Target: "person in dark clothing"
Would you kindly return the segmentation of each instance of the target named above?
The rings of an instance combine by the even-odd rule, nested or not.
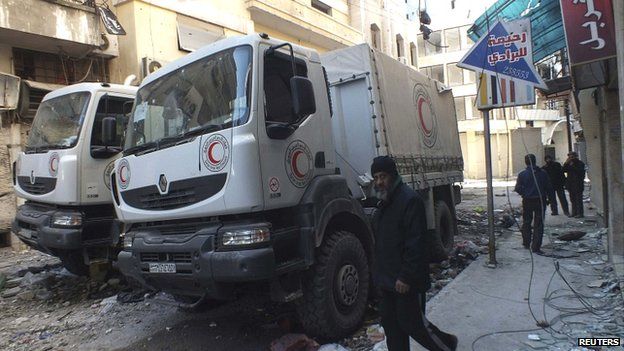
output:
[[[582,161],[578,159],[578,154],[575,152],[570,152],[563,166],[563,171],[567,173],[566,187],[570,195],[571,209],[570,217],[582,218],[584,216],[583,201],[583,196],[585,172],[585,165]]]
[[[564,186],[566,178],[563,172],[561,164],[553,160],[551,156],[547,155],[545,159],[546,164],[541,168],[548,174],[553,190],[554,191],[548,194],[548,199],[550,203],[551,211],[551,215],[558,215],[557,195],[558,197],[563,211],[566,216],[569,216],[569,212],[568,203],[565,195]]]
[[[526,169],[519,173],[514,191],[518,193],[522,197],[523,217],[523,224],[521,229],[523,240],[523,246],[528,249],[530,247],[533,253],[542,254],[541,247],[544,227],[543,220],[545,212],[547,195],[553,191],[547,173],[537,166],[535,155],[529,153],[525,158]]]
[[[457,346],[457,337],[442,331],[425,318],[426,292],[431,287],[426,241],[427,227],[424,201],[419,194],[403,183],[393,160],[387,156],[375,157],[371,167],[377,198],[380,199],[379,208],[374,217],[373,224],[375,235],[375,259],[373,267],[373,279],[382,292],[380,308],[381,323],[385,331],[388,351],[410,351],[409,336],[429,350],[455,350]]]

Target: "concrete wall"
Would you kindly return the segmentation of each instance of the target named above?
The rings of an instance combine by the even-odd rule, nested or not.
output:
[[[596,207],[599,213],[603,213],[605,206],[603,202],[603,186],[602,155],[602,145],[605,141],[602,137],[604,133],[601,129],[600,122],[600,112],[594,97],[596,90],[592,88],[580,91],[579,96],[581,122],[586,144],[586,153],[587,157],[585,161],[587,168],[587,175],[591,182],[590,195],[591,201]]]
[[[544,156],[544,148],[541,140],[541,132],[540,128],[520,128],[512,131],[512,145],[513,173],[517,175],[522,170],[526,168],[524,157],[526,154],[531,153],[535,155],[537,160],[543,160]],[[541,165],[540,161],[538,161],[538,165]]]
[[[95,15],[94,9],[83,6],[71,7],[39,0],[2,0],[0,4],[0,27],[19,32],[29,33],[41,36],[96,46],[100,45],[99,17]]]

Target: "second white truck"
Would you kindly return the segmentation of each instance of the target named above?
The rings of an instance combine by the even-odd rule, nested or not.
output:
[[[320,56],[312,50],[271,39],[263,34],[220,40],[172,63],[146,78],[140,86],[128,130],[122,158],[116,161],[111,181],[118,217],[127,225],[118,264],[121,271],[150,287],[168,292],[185,302],[191,296],[197,304],[206,299],[230,299],[247,290],[267,292],[274,300],[295,302],[306,332],[324,339],[337,339],[353,331],[362,321],[371,285],[370,273],[374,243],[367,208],[371,194],[370,164],[376,155],[391,155],[397,162],[403,179],[426,198],[429,229],[437,229],[444,243],[451,248],[456,227],[454,205],[460,200],[456,182],[462,181],[462,161],[452,93],[440,84],[363,44]]]
[[[111,261],[118,252],[119,230],[114,228],[114,212],[110,190],[110,175],[114,161],[120,154],[126,119],[123,109],[130,110],[137,91],[136,87],[103,83],[81,83],[56,90],[46,95],[37,111],[25,145],[25,151],[20,154],[13,166],[13,180],[15,193],[26,201],[18,210],[11,230],[26,244],[43,252],[59,257],[67,270],[78,275],[88,275],[88,264],[94,260]],[[103,129],[107,118],[114,130],[109,130],[110,140],[106,144],[103,139]]]

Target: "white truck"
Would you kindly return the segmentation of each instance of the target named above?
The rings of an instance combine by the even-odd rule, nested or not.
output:
[[[374,242],[366,206],[371,190],[370,164],[376,155],[391,155],[397,162],[403,179],[426,198],[430,230],[438,228],[446,245],[452,245],[455,228],[454,204],[459,201],[457,182],[462,181],[462,161],[452,93],[437,82],[363,44],[320,56],[312,50],[271,39],[265,34],[223,39],[171,63],[145,79],[140,87],[126,135],[123,157],[116,161],[111,181],[118,218],[126,224],[118,265],[120,271],[150,287],[168,292],[181,301],[192,295],[197,305],[206,299],[230,299],[245,291],[266,291],[276,301],[294,301],[306,332],[324,339],[335,339],[355,330],[363,318],[371,284],[370,274]]]
[[[125,123],[124,107],[129,112],[136,95],[137,87],[104,83],[81,83],[56,90],[46,95],[39,106],[27,138],[25,149],[13,164],[13,181],[15,194],[27,201],[19,207],[11,229],[26,244],[38,250],[59,257],[64,265],[70,272],[81,275],[88,275],[90,261],[116,258],[119,230],[113,228],[115,215],[110,190],[110,175],[114,161],[120,154]],[[116,134],[108,144],[103,141],[103,127],[107,119],[114,130],[108,130],[109,134]]]

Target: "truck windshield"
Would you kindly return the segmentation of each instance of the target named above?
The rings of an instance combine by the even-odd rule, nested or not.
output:
[[[252,50],[250,46],[241,46],[219,52],[180,68],[139,89],[133,113],[127,131],[124,154],[128,155],[143,149],[157,149],[173,145],[197,135],[245,124],[248,118],[249,104],[249,92],[251,81],[251,54]]]
[[[26,152],[44,152],[51,149],[64,149],[73,147],[76,145],[91,94],[88,92],[78,92],[70,94],[64,95],[42,102],[37,111],[30,131],[26,143]]]

